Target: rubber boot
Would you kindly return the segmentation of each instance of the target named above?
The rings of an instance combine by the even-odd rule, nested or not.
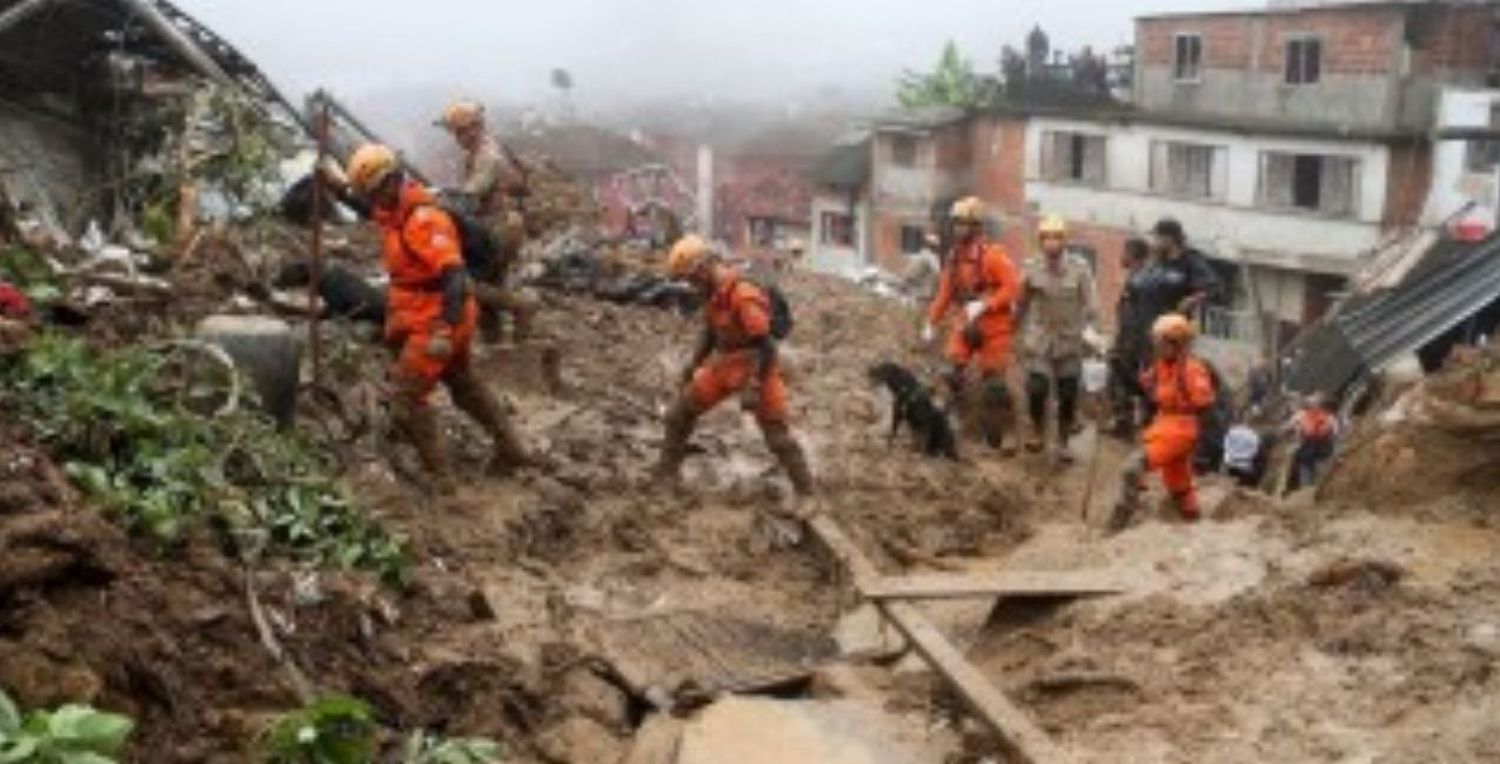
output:
[[[1015,446],[1006,441],[1007,429],[1019,431],[1019,423],[1009,390],[1002,378],[992,378],[985,381],[981,395],[981,411],[980,418],[986,442],[1000,452],[1001,456],[1007,458],[1015,455]]]
[[[805,453],[786,423],[778,422],[762,422],[761,426],[765,443],[786,472],[799,499],[810,497],[814,494],[814,480]]]
[[[1144,489],[1145,459],[1143,454],[1137,453],[1130,457],[1122,474],[1120,496],[1114,508],[1108,528],[1111,533],[1119,532],[1127,527],[1140,507],[1142,493]]]
[[[1174,504],[1183,520],[1190,523],[1197,522],[1200,518],[1200,511],[1195,490],[1189,492],[1174,494],[1172,498]]]
[[[511,419],[494,393],[480,381],[470,368],[466,366],[451,373],[447,379],[447,384],[455,405],[476,421],[493,440],[493,449],[490,471],[500,475],[509,475],[520,469],[537,466],[536,462],[525,449]]]
[[[659,460],[652,473],[652,481],[662,487],[675,489],[681,484],[681,466],[687,455],[688,443],[701,412],[688,395],[683,395],[673,404],[664,417],[664,435]]]
[[[561,352],[556,344],[550,342],[541,346],[540,359],[543,380],[550,393],[555,395],[563,391],[563,383],[561,365]],[[520,324],[518,321],[517,326],[518,337],[520,330]]]
[[[431,406],[409,395],[398,394],[396,415],[397,423],[411,441],[430,481],[430,488],[440,496],[450,496],[456,491],[457,485],[447,453],[442,431],[436,413]]]

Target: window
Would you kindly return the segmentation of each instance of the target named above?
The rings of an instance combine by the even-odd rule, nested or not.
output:
[[[1305,154],[1265,153],[1262,157],[1261,197],[1264,206],[1282,209],[1298,209],[1338,216],[1352,216],[1356,210],[1359,166],[1358,160],[1344,157]]]
[[[1194,34],[1178,34],[1175,38],[1175,79],[1180,82],[1196,82],[1200,80],[1202,52],[1202,39],[1200,35]]]
[[[1055,131],[1046,133],[1042,143],[1042,174],[1046,180],[1076,182],[1103,187],[1106,181],[1106,137],[1071,132]]]
[[[1321,43],[1319,39],[1310,37],[1289,39],[1286,44],[1286,83],[1294,85],[1316,84],[1319,80],[1321,71]]]
[[[1152,190],[1159,193],[1202,199],[1224,199],[1227,182],[1227,150],[1223,147],[1176,142],[1158,141],[1152,144],[1150,180]]]
[[[916,138],[912,136],[897,135],[892,139],[892,161],[894,165],[905,167],[912,167],[916,165],[917,161],[918,143]]]
[[[750,238],[751,245],[760,248],[772,248],[776,245],[778,230],[777,222],[773,219],[753,217],[749,219]]]
[[[926,231],[924,227],[919,225],[903,225],[901,229],[901,251],[908,255],[919,253],[924,248]]]
[[[845,247],[852,247],[854,243],[854,217],[845,213],[831,212],[823,212],[820,219],[820,242],[829,245]]]

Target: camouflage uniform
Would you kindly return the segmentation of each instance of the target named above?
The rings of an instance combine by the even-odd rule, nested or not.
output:
[[[468,154],[465,163],[465,182],[459,190],[472,201],[479,217],[489,225],[499,247],[499,255],[484,271],[471,274],[476,282],[476,295],[480,304],[480,332],[487,342],[497,342],[501,335],[501,313],[510,313],[516,322],[518,340],[530,331],[528,320],[535,306],[507,284],[510,270],[518,263],[525,236],[525,223],[517,198],[520,182],[494,136],[485,135],[476,149]]]
[[[1037,443],[1045,431],[1045,413],[1054,382],[1058,393],[1059,441],[1064,444],[1075,427],[1082,365],[1086,353],[1085,332],[1097,315],[1094,277],[1088,261],[1074,252],[1064,252],[1057,272],[1049,267],[1045,255],[1032,256],[1025,264],[1025,309],[1023,340],[1028,397]]]

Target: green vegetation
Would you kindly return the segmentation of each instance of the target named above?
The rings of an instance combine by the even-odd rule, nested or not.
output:
[[[898,81],[897,98],[902,107],[906,109],[940,106],[968,108],[980,105],[985,100],[985,86],[974,70],[971,62],[961,54],[954,42],[948,41],[937,64],[932,72],[905,72]]]
[[[72,339],[46,335],[36,340],[24,355],[0,362],[0,406],[23,422],[93,501],[120,516],[130,530],[172,544],[200,526],[212,529],[229,552],[249,561],[276,554],[323,566],[372,570],[394,585],[405,580],[405,558],[401,542],[358,511],[334,476],[325,452],[297,433],[278,431],[270,420],[244,407],[216,414],[202,411],[203,389],[169,355],[135,347],[101,352]]]
[[[116,757],[134,728],[134,722],[127,717],[98,711],[89,706],[69,704],[54,711],[34,711],[22,716],[14,702],[0,690],[0,764],[116,764]]]
[[[268,764],[369,764],[375,757],[379,727],[369,706],[361,700],[345,696],[331,696],[282,716],[269,728],[260,745]],[[399,760],[403,764],[494,764],[501,761],[503,752],[499,744],[484,738],[450,739],[418,731],[408,738]]]
[[[262,742],[262,748],[269,764],[367,764],[374,758],[378,726],[368,705],[360,700],[344,696],[335,696],[320,700],[282,717],[269,729]]]
[[[424,732],[416,732],[409,738],[402,760],[403,764],[495,764],[503,759],[503,748],[497,743],[485,738],[447,739]]]

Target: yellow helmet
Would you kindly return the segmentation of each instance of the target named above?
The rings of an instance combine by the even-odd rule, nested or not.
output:
[[[1191,321],[1183,315],[1175,313],[1169,313],[1158,318],[1154,323],[1152,329],[1152,336],[1157,339],[1174,342],[1183,342],[1191,340],[1196,335],[1196,330]]]
[[[454,132],[482,125],[485,118],[485,111],[483,105],[471,100],[463,99],[451,103],[444,111],[438,124],[447,129]]]
[[[983,221],[985,213],[985,206],[982,200],[977,197],[971,196],[956,201],[950,210],[950,216],[953,221],[958,222],[978,223]]]
[[[701,236],[691,234],[682,238],[671,248],[668,259],[668,269],[673,278],[682,278],[693,272],[710,254],[709,245]]]
[[[350,159],[347,172],[350,185],[356,193],[367,194],[376,188],[399,167],[399,159],[393,150],[381,144],[366,144],[357,150]]]
[[[1062,237],[1067,237],[1067,224],[1060,216],[1054,215],[1047,215],[1042,218],[1038,226],[1037,234],[1039,238],[1043,238],[1051,236]]]

